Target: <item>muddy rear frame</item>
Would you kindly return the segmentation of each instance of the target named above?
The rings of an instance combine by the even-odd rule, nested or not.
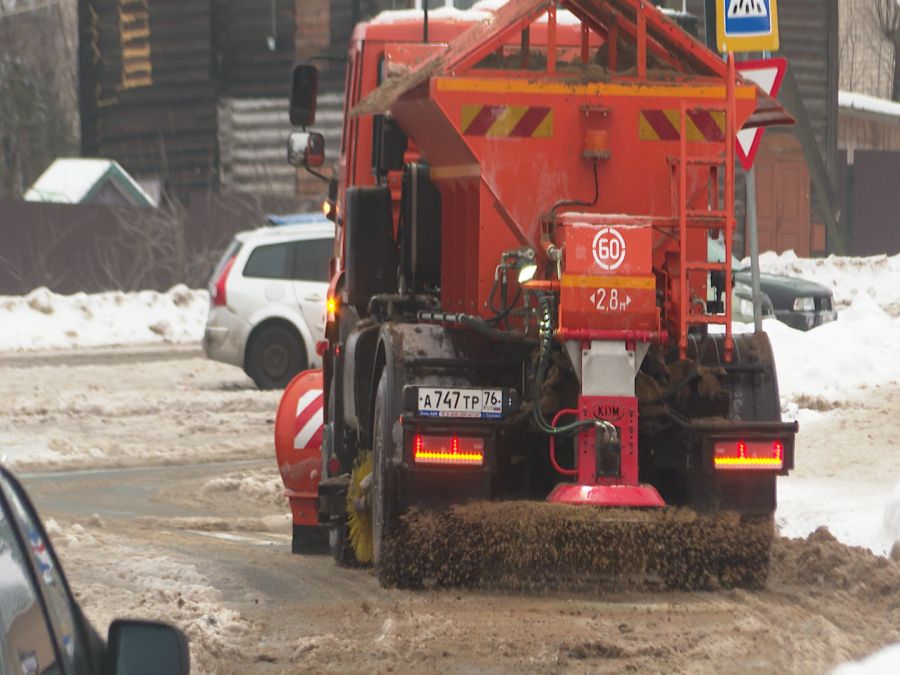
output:
[[[343,402],[332,409],[325,460],[335,455],[348,473],[359,450],[373,447],[374,404],[381,375],[387,376],[398,413],[394,444],[386,468],[397,478],[396,514],[414,507],[439,508],[474,499],[543,499],[557,482],[565,480],[552,467],[546,435],[528,427],[535,358],[533,342],[499,343],[471,331],[426,324],[364,321],[348,335],[336,359],[330,359],[333,401]],[[756,515],[772,515],[776,508],[775,479],[793,468],[795,424],[780,422],[780,402],[771,351],[765,336],[737,336],[735,360],[722,363],[722,336],[692,339],[692,352],[707,344],[693,374],[666,401],[639,401],[639,435],[640,481],[654,485],[669,506],[688,506],[702,512],[732,511]],[[416,408],[416,386],[427,385],[503,389],[505,399],[502,420],[452,420],[421,416]],[[457,468],[415,465],[412,448],[418,435],[452,435],[483,440],[484,460],[482,466]],[[783,465],[779,470],[767,472],[717,471],[714,465],[715,443],[775,438],[783,439]],[[320,514],[324,524],[344,517],[344,490],[324,494]],[[572,393],[578,390],[573,371],[561,372],[554,393],[562,408],[573,407]],[[559,451],[560,462],[573,466],[574,454],[571,449]],[[647,362],[637,378],[651,380]],[[561,348],[555,353],[558,363],[565,364],[566,356]],[[701,391],[713,379],[718,387],[712,391]]]

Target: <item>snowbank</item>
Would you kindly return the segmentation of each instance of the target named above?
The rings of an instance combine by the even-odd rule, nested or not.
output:
[[[896,541],[900,541],[897,519],[900,514],[900,496],[896,490],[892,497],[890,484],[856,470],[851,471],[852,480],[826,474],[816,467],[823,454],[834,450],[822,444],[811,443],[801,427],[795,471],[790,476],[778,479],[778,503],[776,517],[779,533],[784,537],[803,538],[823,526],[843,544],[865,548],[877,555],[888,557]],[[894,479],[892,475],[887,477],[888,482]]]
[[[796,330],[776,320],[766,320],[764,327],[772,342],[783,403],[787,406],[795,402],[800,408],[821,406],[822,401],[841,402],[856,388],[877,386],[900,381],[900,359],[894,357],[900,338],[900,318],[889,315],[869,293],[859,293],[848,306],[839,312],[837,321],[806,332]],[[736,324],[735,331],[752,331],[752,325]],[[892,291],[900,297],[900,279]]]
[[[208,306],[208,293],[203,290],[193,290],[178,284],[167,292],[144,291],[131,293],[113,292],[90,294],[80,293],[68,296],[55,294],[45,288],[39,288],[24,296],[0,296],[0,350],[7,351],[163,343],[199,342],[203,334]]]
[[[777,254],[770,251],[760,255],[761,272],[797,277],[816,282],[832,289],[838,314],[838,321],[807,332],[795,330],[776,320],[767,320],[764,325],[773,345],[782,399],[786,411],[796,412],[798,408],[827,409],[842,401],[854,390],[864,387],[875,387],[900,380],[900,359],[892,358],[900,339],[900,256],[844,257],[831,256],[823,259],[799,259],[793,251]],[[735,323],[734,332],[750,332],[753,326]]]
[[[250,499],[268,504],[274,504],[282,507],[287,505],[287,501],[284,495],[284,485],[280,476],[273,471],[244,471],[214,478],[206,482],[200,490],[204,494],[238,493],[237,494]]]
[[[893,542],[892,547],[900,546],[900,482],[898,482],[895,487],[889,499],[884,511],[883,524],[883,531],[888,542]],[[891,551],[892,556],[896,555],[897,548]],[[900,559],[896,562],[900,563]],[[899,668],[897,672],[900,672]]]
[[[830,675],[894,675],[900,671],[900,643],[888,647],[877,653],[855,663],[844,664],[832,670]]]
[[[801,277],[821,284],[831,289],[838,309],[848,306],[860,295],[867,295],[874,299],[883,309],[895,315],[900,313],[900,256],[844,257],[832,256],[816,259],[798,258],[792,250],[779,255],[771,251],[760,254],[761,271],[773,274]],[[749,259],[745,259],[742,264],[749,265]]]
[[[69,576],[79,578],[80,582],[75,589],[78,601],[94,626],[103,635],[112,619],[125,617],[163,621],[177,625],[187,634],[190,643],[192,673],[218,673],[223,664],[246,648],[245,639],[255,643],[259,629],[243,618],[239,612],[225,606],[222,594],[193,560],[175,558],[167,549],[138,544],[106,530],[101,518],[94,516],[86,524],[61,522],[51,519],[46,522],[46,529]]]

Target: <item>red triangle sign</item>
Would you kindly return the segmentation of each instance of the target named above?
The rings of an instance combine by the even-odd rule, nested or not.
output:
[[[782,57],[776,57],[767,59],[743,61],[735,63],[736,70],[746,79],[753,82],[773,98],[777,97],[788,65],[787,59]],[[736,150],[742,166],[747,171],[751,170],[764,130],[761,126],[757,128],[741,130],[737,133]]]

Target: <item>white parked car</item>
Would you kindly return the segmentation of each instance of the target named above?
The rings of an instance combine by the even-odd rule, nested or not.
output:
[[[304,224],[269,227],[238,233],[218,264],[210,280],[210,309],[203,341],[204,351],[209,358],[242,367],[261,389],[283,388],[296,373],[308,368],[321,367],[321,358],[316,354],[315,344],[324,339],[325,306],[334,238],[334,224],[322,216],[308,218]]]

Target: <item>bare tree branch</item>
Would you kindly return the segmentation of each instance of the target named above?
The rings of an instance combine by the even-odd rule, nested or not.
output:
[[[893,74],[891,96],[892,100],[900,100],[900,0],[871,0],[871,11],[882,34],[891,44],[893,48]]]

